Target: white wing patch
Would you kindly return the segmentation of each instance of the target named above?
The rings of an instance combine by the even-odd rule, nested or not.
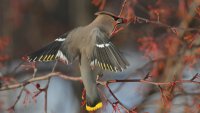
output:
[[[58,38],[54,41],[58,41],[61,42],[65,40],[65,38]]]
[[[96,44],[97,47],[102,48],[110,46],[110,44],[108,43],[104,43],[106,44]]]
[[[66,63],[68,64],[68,60],[65,55],[64,55],[62,51],[59,50],[57,54],[56,53],[56,57],[60,59]]]

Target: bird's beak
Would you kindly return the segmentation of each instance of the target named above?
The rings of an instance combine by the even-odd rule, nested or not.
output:
[[[123,18],[118,18],[116,21],[117,24],[122,24],[127,23],[127,19]]]

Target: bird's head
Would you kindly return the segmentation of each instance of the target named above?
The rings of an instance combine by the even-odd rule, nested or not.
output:
[[[100,11],[102,12],[98,12],[94,14],[98,16],[101,15],[106,15],[112,17],[113,20],[118,24],[120,24],[127,23],[127,19],[117,16],[112,13],[104,11]]]

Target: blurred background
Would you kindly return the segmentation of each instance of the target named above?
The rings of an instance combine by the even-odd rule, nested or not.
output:
[[[119,73],[105,72],[101,80],[124,79],[143,79],[149,72],[151,76],[151,81],[158,82],[170,82],[175,80],[190,79],[197,73],[199,73],[200,37],[199,31],[200,27],[200,13],[199,0],[127,0],[122,16],[130,20],[130,25],[120,26],[125,28],[115,35],[111,40],[116,45],[129,61],[131,65],[126,71]],[[0,0],[0,67],[1,85],[7,84],[11,84],[29,79],[32,77],[33,70],[24,68],[30,63],[22,61],[23,56],[36,50],[47,44],[64,33],[76,27],[89,24],[95,17],[94,13],[103,10],[119,15],[124,0]],[[179,84],[175,87],[169,86],[161,86],[162,92],[157,86],[143,83],[116,83],[109,85],[118,98],[124,105],[128,109],[141,113],[196,113],[200,113],[200,85],[191,83],[187,84]],[[83,87],[81,82],[68,81],[55,77],[50,83],[48,94],[48,113],[86,113],[85,108],[81,106],[81,98]],[[30,92],[29,96],[24,92],[21,97],[15,108],[15,113],[44,113],[44,95],[40,94],[37,98],[32,98],[36,90],[35,85],[40,84],[42,88],[46,84],[45,80],[28,85],[27,88]],[[6,109],[13,105],[20,91],[18,88],[14,90],[4,91],[0,91],[0,112],[7,113]],[[67,66],[63,63],[59,62],[55,70],[71,76],[80,76],[78,66],[78,62]],[[36,76],[44,75],[51,72],[54,62],[48,63],[36,63],[37,71]],[[102,113],[125,112],[119,104],[117,108],[110,104],[105,100],[103,109],[96,111]],[[107,99],[114,103],[116,101],[104,86],[99,86],[100,89]],[[167,98],[163,103],[163,96]],[[195,78],[196,82],[200,80]]]

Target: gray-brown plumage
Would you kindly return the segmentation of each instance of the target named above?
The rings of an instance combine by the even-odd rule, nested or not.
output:
[[[104,70],[108,70],[116,72],[121,71],[127,68],[128,64],[127,60],[122,56],[117,48],[109,40],[111,32],[113,31],[115,23],[119,24],[124,22],[123,18],[119,18],[111,13],[105,12],[96,13],[97,16],[95,20],[88,25],[83,27],[79,27],[69,32],[64,34],[46,46],[39,50],[29,55],[28,56],[28,60],[31,62],[39,61],[44,62],[55,60],[59,59],[63,61],[68,64],[73,62],[74,60],[78,58],[80,63],[80,69],[81,75],[86,92],[86,110],[92,111],[98,109],[102,106],[101,100],[96,86],[96,76],[95,69],[91,69],[91,63],[97,67],[99,67]]]

